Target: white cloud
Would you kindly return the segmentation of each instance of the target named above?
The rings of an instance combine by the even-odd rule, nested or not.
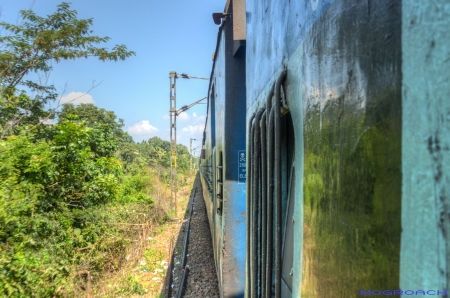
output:
[[[92,96],[86,93],[82,92],[72,92],[62,97],[60,101],[61,104],[69,103],[76,104],[82,104],[80,103],[87,104],[95,104],[95,101],[94,101]]]
[[[203,133],[204,128],[204,124],[200,124],[196,125],[190,125],[186,127],[182,128],[182,132],[185,133],[192,135],[196,134],[200,134]]]
[[[193,116],[194,117],[198,117],[198,116],[194,111]]]
[[[129,127],[128,127],[127,131],[130,135],[135,136],[139,136],[148,137],[156,135],[156,134],[159,130],[155,127],[150,124],[148,120],[143,120],[136,123]]]
[[[186,121],[190,120],[190,116],[185,112],[182,112],[181,114],[177,116],[177,119],[182,121]]]
[[[180,121],[186,121],[190,120],[190,116],[185,112],[180,113],[177,117],[177,120]],[[170,120],[170,116],[171,115],[167,114],[163,116],[162,119],[166,120]]]
[[[206,117],[202,115],[203,116],[199,116],[197,115],[194,120],[194,124],[202,124],[203,126],[204,127],[206,119]]]

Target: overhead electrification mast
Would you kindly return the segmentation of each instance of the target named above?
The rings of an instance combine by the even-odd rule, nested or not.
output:
[[[178,74],[172,70],[169,74],[170,84],[170,146],[170,161],[171,165],[170,174],[171,196],[171,203],[175,210],[175,214],[177,211],[177,165],[176,161],[177,157],[176,138],[176,116],[183,112],[187,110],[196,104],[200,103],[203,100],[207,98],[205,97],[191,104],[183,106],[180,110],[176,110],[176,79],[178,78]],[[191,79],[191,78],[195,79],[210,80],[207,78],[203,78],[191,76],[183,73],[179,75],[182,77],[180,78]]]
[[[169,79],[170,79],[170,153],[171,151],[170,160],[171,168],[170,172],[171,198],[171,203],[174,208],[176,213],[177,200],[176,196],[177,190],[177,182],[176,175],[177,177],[176,160],[176,100],[176,80],[177,76],[176,72],[171,71]]]

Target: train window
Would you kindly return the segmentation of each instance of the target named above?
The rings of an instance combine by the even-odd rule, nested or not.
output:
[[[221,216],[222,215],[223,197],[223,182],[224,184],[223,175],[223,155],[221,150],[219,153],[219,160],[218,165],[216,170],[217,176],[217,188],[216,186],[217,192],[217,214]]]
[[[215,116],[215,86],[213,85],[211,91],[212,89],[210,96],[210,112],[211,118],[210,122],[211,128],[211,148],[215,148],[216,134],[215,123],[216,121]]]
[[[207,183],[207,185],[208,191],[210,195],[209,194],[210,199],[212,195],[212,175],[211,170],[212,172],[211,165],[211,156],[209,156],[206,161],[205,164],[205,166],[203,166],[204,172],[205,173],[204,176]]]

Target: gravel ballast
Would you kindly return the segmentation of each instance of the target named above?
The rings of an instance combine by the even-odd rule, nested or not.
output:
[[[220,297],[214,258],[211,235],[203,197],[202,188],[199,175],[197,175],[193,188],[196,188],[195,195],[192,202],[192,196],[188,209],[191,210],[191,205],[194,203],[191,216],[187,261],[186,263],[190,271],[188,275],[185,291],[183,297],[189,298],[200,297],[204,298],[211,297]],[[189,216],[184,222],[177,240],[177,244],[175,250],[175,265],[173,279],[172,297],[177,297],[177,294],[184,270],[181,267],[182,254],[185,234],[188,224]]]

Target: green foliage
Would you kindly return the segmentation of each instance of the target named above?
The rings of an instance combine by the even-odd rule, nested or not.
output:
[[[153,205],[153,201],[150,197],[151,186],[152,178],[145,167],[139,167],[132,171],[128,173],[128,175],[124,176],[121,183],[120,194],[118,200],[123,203],[140,202],[144,202],[150,205]]]
[[[156,170],[161,178],[168,184],[170,180],[170,154],[171,156],[170,147],[170,142],[161,139],[157,137],[154,137],[136,144],[128,144],[127,147],[122,147],[121,155],[122,159],[132,162],[142,163],[150,166]],[[183,145],[178,144],[177,147],[177,161],[176,159],[179,184],[181,185],[185,178],[189,173],[190,158],[191,156],[187,148]]]
[[[38,296],[45,296],[55,292],[57,286],[64,285],[69,273],[68,267],[76,249],[84,245],[89,245],[98,238],[98,231],[93,233],[89,230],[81,230],[82,217],[89,217],[85,209],[112,201],[118,193],[118,182],[121,166],[114,156],[96,157],[89,146],[94,129],[88,128],[82,123],[75,123],[66,121],[53,127],[54,133],[52,142],[43,141],[31,142],[32,136],[28,135],[8,137],[5,141],[0,142],[0,213],[0,268],[0,293],[13,297],[30,297],[32,293]]]
[[[123,226],[117,226],[116,223],[127,222],[138,216],[135,209],[150,215],[153,204],[151,197],[154,171],[148,169],[146,159],[139,154],[133,162],[128,162],[126,172],[114,152],[114,146],[104,146],[105,142],[120,143],[114,137],[108,138],[102,137],[111,131],[111,127],[101,123],[88,125],[87,121],[82,121],[75,115],[70,114],[58,124],[40,128],[19,136],[11,136],[0,142],[0,226],[0,295],[11,297],[51,297],[57,293],[66,294],[76,292],[73,281],[75,268],[90,268],[92,274],[118,269],[125,250],[131,242],[123,236]],[[144,220],[151,218],[159,223],[168,214],[160,214],[148,217],[144,214]],[[138,289],[137,285],[131,285],[127,289]]]
[[[132,137],[122,130],[124,123],[123,119],[118,119],[113,111],[108,111],[102,108],[99,108],[92,104],[81,104],[76,106],[70,103],[64,104],[61,110],[58,114],[59,122],[66,120],[77,121],[79,122],[84,121],[86,126],[95,128],[102,127],[107,127],[109,134],[104,136],[108,138],[113,138],[116,142],[128,144],[129,143],[133,143]]]
[[[150,272],[153,272],[158,269],[162,271],[163,267],[162,268],[161,262],[163,259],[163,253],[155,248],[150,247],[145,251],[144,256],[146,262],[144,263],[146,264],[142,266],[142,269],[144,269]]]
[[[14,127],[20,124],[37,124],[41,118],[50,117],[55,111],[48,111],[44,109],[46,103],[56,100],[57,96],[54,86],[43,85],[40,81],[35,81],[28,79],[27,74],[32,73],[46,73],[52,70],[51,63],[69,59],[74,60],[84,57],[96,57],[102,61],[113,61],[122,60],[136,54],[132,51],[128,51],[125,45],[115,45],[111,51],[97,46],[108,41],[110,37],[100,37],[92,35],[91,27],[94,19],[77,19],[77,11],[71,10],[68,3],[59,4],[55,13],[50,15],[45,18],[38,16],[31,10],[20,11],[23,21],[18,25],[0,22],[0,26],[6,34],[0,36],[0,135],[5,136],[14,132]],[[37,94],[33,98],[18,88],[25,88]]]
[[[1,167],[0,176],[3,183],[10,183],[7,189],[14,190],[13,185],[32,185],[34,189],[41,189],[34,194],[39,198],[39,208],[47,211],[55,207],[63,202],[67,204],[74,204],[81,208],[109,201],[117,192],[117,177],[120,172],[120,163],[111,155],[98,156],[93,150],[99,145],[95,141],[97,130],[86,127],[81,123],[75,123],[67,121],[56,125],[52,129],[54,134],[51,142],[44,141],[30,142],[30,135],[18,136],[13,136],[1,143],[0,152]]]
[[[130,276],[126,278],[123,278],[120,282],[120,289],[115,293],[118,294],[122,294],[129,295],[136,294],[143,295],[146,293],[142,286],[136,278]]]
[[[80,120],[76,109],[62,116],[58,124],[33,130],[18,136],[11,136],[0,142],[0,226],[0,280],[0,295],[6,295],[10,297],[43,297],[52,296],[63,287],[65,293],[73,292],[71,280],[75,265],[86,266],[94,271],[116,270],[123,253],[130,241],[123,238],[120,231],[113,223],[130,220],[130,210],[113,208],[114,204],[129,206],[133,204],[143,204],[137,210],[144,210],[152,207],[153,203],[150,196],[152,178],[144,162],[138,160],[129,164],[126,174],[115,152],[122,140],[113,131],[121,127],[112,116],[113,122]],[[105,238],[105,234],[113,237]]]
[[[136,231],[128,228],[150,221],[159,222],[170,219],[161,202],[165,197],[159,182],[168,183],[170,162],[170,143],[156,137],[136,145],[130,136],[122,130],[123,122],[112,112],[87,104],[78,105],[66,104],[57,115],[55,110],[46,110],[46,104],[58,98],[54,87],[29,80],[29,73],[46,73],[52,70],[51,62],[92,56],[102,60],[122,60],[135,54],[122,45],[115,46],[111,51],[97,46],[110,39],[91,35],[92,19],[80,20],[67,3],[61,3],[55,13],[43,18],[30,11],[21,11],[23,19],[19,26],[0,22],[5,34],[0,37],[0,297],[80,297],[78,284],[82,279],[77,272],[88,270],[94,279],[104,272],[118,270]],[[145,294],[137,280],[125,278],[120,295]],[[178,173],[186,173],[190,157],[185,146],[178,145]],[[54,125],[42,125],[41,119],[58,117],[58,123]],[[146,252],[150,264],[157,253]],[[24,90],[33,91],[34,96],[27,94]]]

